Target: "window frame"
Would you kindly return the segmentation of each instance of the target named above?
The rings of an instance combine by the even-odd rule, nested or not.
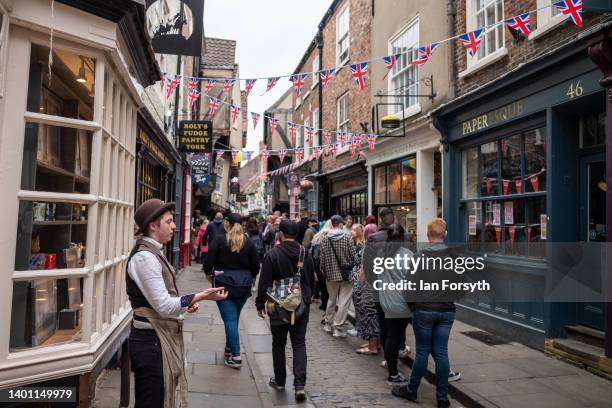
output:
[[[336,66],[344,65],[349,60],[350,56],[350,6],[347,2],[347,4],[336,16]],[[339,22],[345,15],[346,12],[346,33],[340,33],[339,28]],[[345,58],[341,59],[341,43],[346,39],[347,43],[346,50],[346,54]]]
[[[350,119],[348,114],[349,108],[349,91],[346,92],[339,96],[336,101],[336,117],[337,121],[336,128],[337,131],[341,131],[348,132],[349,130]],[[345,101],[344,106],[345,120],[341,122],[340,119],[340,107],[341,101]]]
[[[304,119],[303,126],[304,124],[303,133],[303,157],[307,159],[310,155],[310,151],[309,147],[312,146],[307,142],[306,130],[305,128],[311,126],[311,117]],[[315,138],[314,133],[313,135],[313,143]]]
[[[556,15],[553,15],[553,11],[557,9],[552,5],[559,0],[537,0],[537,25],[535,30],[533,30],[529,36],[529,40],[534,40],[552,31],[563,23],[568,18],[559,11]]]
[[[10,23],[9,14],[7,9],[0,0],[0,24],[1,22],[0,31],[0,99],[4,97],[5,78],[7,59],[7,53],[9,38],[9,33]]]
[[[388,51],[390,55],[395,53],[394,48],[394,43],[401,39],[404,35],[408,34],[410,30],[416,28],[416,40],[415,47],[412,48],[412,57],[408,60],[407,55],[402,55],[401,59],[406,58],[406,67],[402,68],[399,72],[394,72],[397,66],[397,62],[387,76],[387,89],[389,94],[394,93],[396,90],[393,85],[394,80],[403,75],[409,75],[409,70],[414,69],[415,73],[415,78],[414,83],[410,85],[404,90],[398,92],[404,92],[418,94],[419,90],[420,65],[412,66],[409,64],[414,58],[417,52],[419,46],[420,36],[420,22],[418,14],[388,40]],[[414,97],[414,103],[411,105],[406,105],[403,110],[393,111],[395,105],[388,106],[388,114],[401,115],[405,118],[409,117],[420,112],[421,110],[420,102],[418,97]],[[402,100],[405,98],[395,98],[394,100]],[[410,97],[407,98],[410,102]]]
[[[311,89],[314,89],[319,83],[319,73],[316,71],[319,71],[320,59],[319,55],[317,53],[314,58],[312,62],[311,68],[312,70],[312,82]]]
[[[466,70],[460,73],[459,76],[461,78],[497,61],[509,53],[508,52],[505,41],[506,40],[505,27],[501,24],[502,46],[491,52],[479,57],[477,52],[475,57],[471,57],[466,53]],[[466,31],[470,32],[478,28],[477,15],[478,14],[477,5],[478,0],[466,0]],[[486,35],[493,30],[497,30],[500,25],[489,29],[481,34],[481,38],[482,42],[479,49],[486,48]],[[488,0],[491,2],[501,2],[502,10],[501,12],[502,16],[496,21],[500,21],[504,18],[505,6],[503,0]],[[497,14],[497,5],[494,12]],[[483,11],[486,13],[486,6]]]

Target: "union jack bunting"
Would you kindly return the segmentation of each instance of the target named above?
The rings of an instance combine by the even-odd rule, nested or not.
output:
[[[481,43],[480,37],[483,32],[483,29],[479,29],[474,31],[460,35],[458,38],[464,45],[470,57],[474,57],[476,54],[479,47]]]
[[[291,140],[292,146],[295,142],[295,134],[297,129],[297,125],[296,124],[292,122],[288,122],[288,129],[290,133],[291,137]]]
[[[262,150],[264,151],[261,151],[261,155],[263,160],[266,161],[267,161],[270,155],[270,151],[266,150]]]
[[[212,89],[213,88],[216,81],[211,79],[208,79],[205,84],[204,87],[206,93],[210,93]]]
[[[320,73],[321,83],[324,89],[326,87],[328,83],[331,79],[335,72],[335,68],[329,68],[329,69],[321,71]]]
[[[273,136],[276,128],[277,127],[279,123],[279,119],[273,118],[270,121],[271,132],[270,135]]]
[[[189,98],[189,109],[192,109],[193,107],[193,103],[199,98],[200,94],[200,92],[196,89],[191,89],[188,96]]]
[[[582,0],[564,0],[553,4],[554,6],[571,20],[575,24],[579,27],[582,27],[583,23],[582,11],[583,7]]]
[[[253,129],[257,129],[256,128],[257,125],[261,115],[260,114],[255,112],[251,112],[251,114],[253,125]]]
[[[326,145],[324,150],[325,156],[328,156],[330,151],[331,145],[329,144],[327,145]]]
[[[319,159],[323,151],[323,148],[321,146],[317,146],[315,149],[315,158],[318,159]]]
[[[223,150],[220,150],[216,151],[216,160],[218,160],[222,158],[224,153],[224,151]]]
[[[520,15],[504,20],[504,24],[521,33],[528,37],[531,32],[530,23],[530,17],[529,13],[525,13]]]
[[[237,157],[238,151],[232,150],[231,152],[232,162],[235,162]]]
[[[270,77],[272,78],[268,78],[266,89],[265,93],[266,92],[270,91],[276,84],[277,82],[280,77]]]
[[[337,151],[339,147],[338,145],[340,144],[336,143],[333,143],[331,147],[334,159],[336,159],[336,158]]]
[[[298,148],[294,150],[296,151],[295,152],[296,162],[300,162],[302,158],[304,149],[302,148]]]
[[[351,65],[351,70],[352,76],[355,80],[356,83],[360,90],[364,91],[366,86],[368,62],[363,62],[361,63]]]
[[[225,93],[229,92],[229,89],[233,86],[236,81],[235,79],[226,79],[225,81],[224,79],[224,83],[223,87],[222,92]]]
[[[355,138],[356,137],[352,137],[350,142],[351,146],[351,156],[354,156],[356,152],[356,148],[357,142]]]
[[[179,75],[167,75],[165,76],[166,84],[165,83],[166,91],[166,99],[168,99],[172,93],[181,82],[181,76]]]
[[[197,89],[199,81],[200,80],[196,78],[192,78],[189,80],[188,89],[190,90]]]
[[[295,74],[291,76],[291,80],[293,83],[294,88],[298,97],[300,96],[301,90],[305,83],[304,81],[308,74],[306,73],[302,73],[300,74]]]
[[[250,161],[252,157],[253,151],[246,151],[246,157],[247,161]]]
[[[248,79],[250,80],[246,80],[245,89],[246,93],[246,97],[248,97],[256,81],[256,79]]]
[[[344,142],[346,138],[345,133],[343,132],[337,132],[336,138],[340,145],[341,146],[343,146]]]
[[[284,162],[284,158],[285,158],[287,152],[286,149],[283,149],[279,151],[279,155],[280,163],[282,164]]]
[[[375,143],[377,138],[377,136],[373,134],[369,134],[371,135],[368,135],[367,139],[369,146],[370,151],[373,152],[375,147]]]
[[[210,100],[209,111],[209,116],[212,117],[213,117],[219,107],[219,103],[220,101],[214,97],[210,97],[209,100]]]
[[[326,141],[327,144],[329,144],[331,143],[332,135],[331,131],[327,130],[323,130],[323,136]]]
[[[421,47],[420,46],[417,50],[418,54],[418,58],[412,61],[413,66],[414,65],[421,65],[429,61],[429,59],[431,56],[433,52],[439,45],[439,43],[434,43]]]
[[[386,78],[393,67],[397,61],[401,56],[401,53],[395,53],[397,54],[390,55],[383,58],[383,60],[387,68],[387,71],[382,79],[386,79]]]
[[[241,108],[237,106],[233,105],[231,105],[231,119],[233,125],[240,114]]]
[[[312,145],[313,136],[314,130],[315,132],[314,128],[305,126],[304,128],[306,132],[307,136],[307,140],[310,145]]]

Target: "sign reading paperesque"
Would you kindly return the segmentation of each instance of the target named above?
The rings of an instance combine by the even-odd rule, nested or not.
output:
[[[181,121],[179,125],[179,150],[192,153],[197,153],[210,152],[212,149],[212,123],[209,121]]]

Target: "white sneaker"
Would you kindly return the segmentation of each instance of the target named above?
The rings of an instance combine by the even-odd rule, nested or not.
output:
[[[383,360],[380,365],[381,367],[386,368],[387,368],[387,364],[386,360]]]
[[[333,337],[338,338],[344,338],[348,335],[347,334],[346,332],[339,331],[341,330],[334,329],[333,332]]]
[[[348,335],[352,337],[356,337],[358,335],[357,330],[353,328],[353,329],[348,330],[346,333]]]
[[[410,347],[406,345],[404,349],[399,351],[398,357],[404,359],[408,357],[411,352],[411,351]]]
[[[332,333],[333,329],[332,329],[331,325],[327,324],[325,324],[322,329],[323,329],[324,332],[328,333]]]
[[[461,376],[460,372],[455,371],[451,369],[450,368],[449,373],[448,382],[458,381],[461,377]]]

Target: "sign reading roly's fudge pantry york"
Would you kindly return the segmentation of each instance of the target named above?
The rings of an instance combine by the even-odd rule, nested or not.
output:
[[[179,125],[179,150],[189,153],[197,153],[210,152],[212,148],[212,121],[181,121]]]

